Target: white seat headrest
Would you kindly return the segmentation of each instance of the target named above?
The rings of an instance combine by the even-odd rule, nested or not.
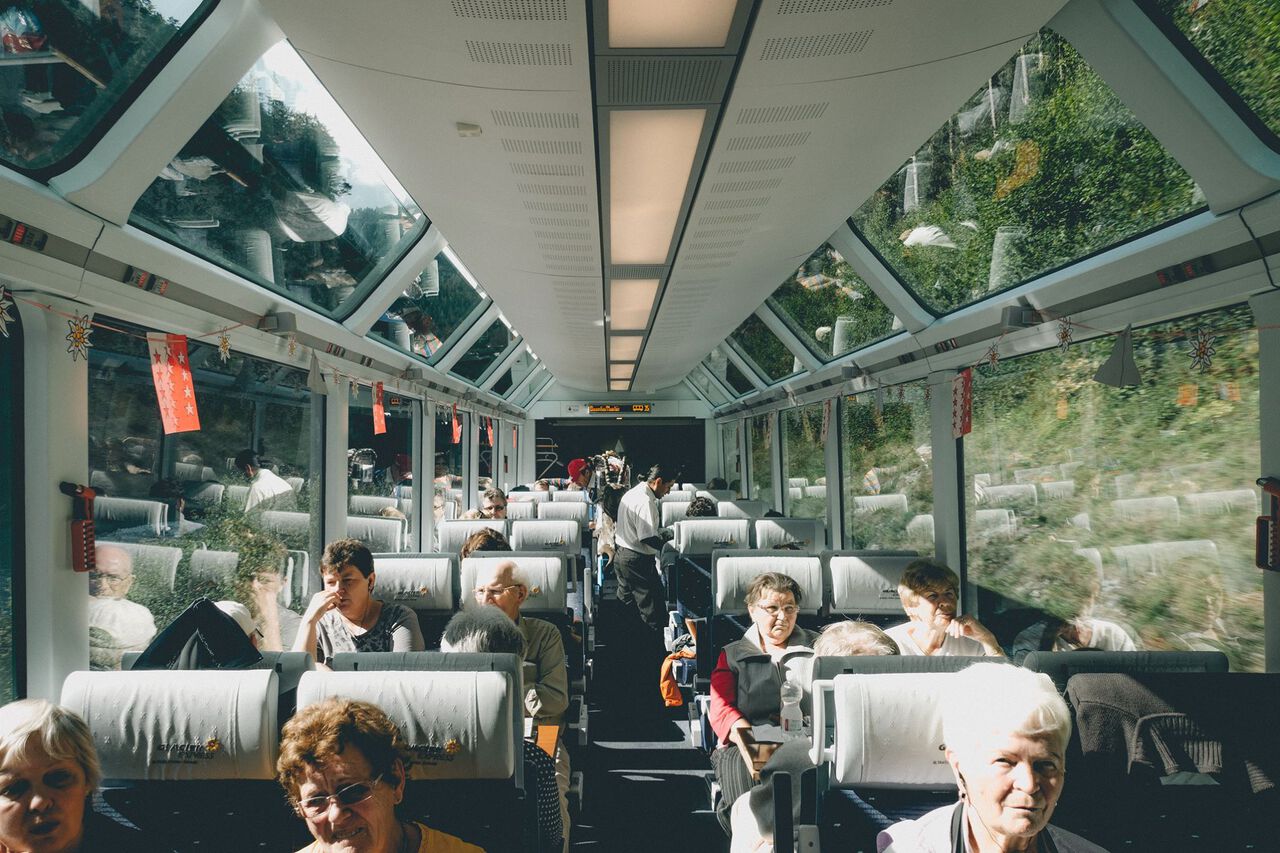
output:
[[[754,578],[765,572],[778,572],[794,579],[801,589],[800,613],[815,615],[823,606],[823,585],[821,559],[817,556],[785,551],[778,551],[765,554],[738,555],[730,553],[716,556],[713,565],[715,612],[721,614],[745,613],[747,609],[745,599],[746,591]]]
[[[478,530],[484,528],[490,528],[506,535],[508,530],[508,521],[501,519],[463,519],[442,521],[439,528],[440,551],[448,553],[455,553],[459,552],[466,539]]]
[[[537,612],[563,614],[567,605],[567,587],[568,575],[565,556],[558,554],[536,554],[505,552],[477,552],[471,556],[462,560],[460,588],[461,599],[464,607],[477,606],[472,592],[477,585],[476,577],[491,576],[495,564],[507,560],[514,561],[525,578],[529,594],[521,609],[531,614]]]
[[[723,518],[737,518],[752,519],[762,517],[769,508],[765,502],[753,500],[722,500],[717,503],[717,514]]]
[[[582,523],[574,520],[540,519],[512,522],[511,543],[512,549],[516,551],[548,551],[576,555],[581,551]],[[539,507],[540,511],[546,507],[555,504],[545,504]],[[573,507],[573,504],[561,504],[558,506]],[[578,504],[580,506],[585,509],[586,505]]]
[[[853,613],[871,615],[901,615],[903,611],[898,592],[898,584],[906,566],[918,558],[913,556],[832,555],[829,560],[832,613]]]
[[[565,502],[551,501],[537,504],[537,518],[541,520],[571,520],[583,523],[587,522],[589,506],[583,501]]]
[[[679,553],[686,555],[710,555],[716,550],[747,549],[750,544],[749,522],[745,519],[709,518],[686,519],[676,522],[674,529],[674,546]]]
[[[923,788],[955,788],[954,776],[945,758],[941,710],[944,696],[955,676],[951,673],[904,673],[867,675],[839,675],[833,681],[835,696],[835,721],[831,775],[832,786],[840,787]],[[817,691],[819,682],[815,686],[814,706],[818,705]]]
[[[588,503],[588,493],[584,490],[560,490],[552,493],[552,503],[566,502],[573,503]]]
[[[678,521],[682,520],[687,517],[687,513],[690,505],[688,501],[665,503],[660,504],[661,521],[661,527],[670,527]]]
[[[380,555],[374,558],[377,597],[404,605],[418,611],[441,611],[447,613],[454,609],[457,596],[454,586],[454,568],[456,558],[448,554],[430,555]]]
[[[763,518],[755,521],[756,549],[769,550],[780,544],[797,543],[802,551],[819,552],[825,547],[825,525],[820,519],[786,518]]]
[[[129,553],[133,563],[134,576],[149,576],[159,581],[172,590],[175,586],[177,570],[183,556],[182,550],[175,547],[143,544],[128,542],[111,542],[109,534],[98,541],[104,544],[108,543]]]
[[[116,780],[273,780],[279,729],[277,718],[278,684],[274,669],[247,670],[182,670],[99,672],[73,672],[63,684],[61,704],[83,716],[92,731],[104,778]]]
[[[508,493],[508,502],[542,502],[551,500],[551,493],[543,491],[532,491],[514,492]]]
[[[537,518],[537,508],[542,504],[532,501],[523,501],[521,502],[509,501],[507,507],[507,519],[511,521],[518,520],[531,520]]]
[[[409,779],[504,779],[515,777],[517,739],[522,733],[513,730],[513,711],[516,689],[507,673],[492,671],[369,671],[327,672],[315,671],[304,674],[298,688],[298,709],[331,697],[343,697],[370,702],[382,709],[398,728],[413,760]]]

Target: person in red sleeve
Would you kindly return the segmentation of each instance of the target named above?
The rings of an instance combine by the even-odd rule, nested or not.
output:
[[[759,771],[778,744],[756,742],[752,732],[753,726],[777,723],[781,708],[780,689],[791,667],[814,654],[812,646],[818,635],[795,625],[803,592],[794,579],[780,573],[768,572],[757,576],[750,584],[745,597],[752,624],[741,639],[724,646],[711,678],[710,722],[721,744],[710,758],[723,795],[716,814],[727,834],[730,828],[729,811],[735,800],[759,781]]]

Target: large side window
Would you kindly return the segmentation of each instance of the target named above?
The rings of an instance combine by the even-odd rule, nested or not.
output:
[[[4,37],[0,53],[0,161],[25,171],[47,173],[78,149],[82,150],[104,131],[108,122],[124,110],[215,4],[213,0],[123,0],[107,3],[78,0],[37,0],[27,3],[6,4],[0,16]]]
[[[783,465],[783,476],[786,481],[785,515],[789,517],[825,518],[827,511],[827,484],[825,460],[825,431],[831,427],[824,415],[825,403],[819,402],[811,405],[789,409],[781,413],[784,446]]]
[[[862,394],[845,400],[843,435],[846,542],[851,549],[911,549],[927,555],[934,551],[933,484],[929,410],[924,381],[884,389],[877,401],[877,394]]]
[[[144,330],[113,319],[95,331],[90,356],[89,406],[90,482],[100,492],[95,504],[99,564],[90,579],[90,654],[93,668],[118,668],[123,653],[140,650],[199,595],[246,605],[263,635],[260,648],[290,648],[309,594],[316,590],[322,540],[320,511],[323,451],[305,371],[235,353],[224,362],[217,347],[194,339],[188,344],[200,430],[166,435],[163,431]]]
[[[414,493],[413,470],[414,409],[418,402],[384,390],[383,403],[385,432],[379,434],[375,430],[372,389],[362,385],[348,410],[348,536],[362,540],[374,553],[399,552],[411,549],[415,531],[412,526]]]
[[[24,529],[23,510],[23,475],[22,356],[23,342],[20,322],[16,318],[9,323],[6,335],[0,338],[0,439],[6,451],[0,455],[0,705],[23,695],[25,687],[23,674],[24,648],[22,533]]]
[[[437,419],[435,433],[434,480],[433,491],[433,509],[435,524],[434,529],[438,532],[441,521],[459,518],[465,505],[463,500],[462,477],[466,413],[456,412],[451,406],[439,405],[437,409]]]
[[[769,414],[753,416],[750,421],[750,443],[751,465],[750,472],[751,480],[749,492],[744,492],[743,497],[763,501],[773,508],[773,478],[771,461],[774,438],[772,432],[773,417]]]
[[[976,369],[972,434],[964,439],[969,577],[985,591],[984,614],[998,611],[1026,615],[998,620],[1010,630],[1038,626],[1022,643],[1115,648],[1130,642],[1141,649],[1224,650],[1234,670],[1261,670],[1263,663],[1262,573],[1253,566],[1254,520],[1260,506],[1255,480],[1259,466],[1257,338],[1248,309],[1235,308],[1134,331],[1132,352],[1141,376],[1140,386],[1117,389],[1092,380],[1114,350],[1116,338],[1104,338]]]
[[[739,443],[740,421],[731,421],[720,426],[723,457],[723,476],[729,489],[736,493],[740,491],[742,484],[741,461]]]

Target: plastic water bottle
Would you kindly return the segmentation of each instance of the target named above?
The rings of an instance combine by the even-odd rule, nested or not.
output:
[[[780,690],[781,704],[780,722],[785,736],[789,739],[803,738],[803,718],[800,706],[801,697],[803,692],[801,686],[788,675]]]

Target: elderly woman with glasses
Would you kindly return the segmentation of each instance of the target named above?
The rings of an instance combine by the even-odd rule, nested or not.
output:
[[[946,758],[955,776],[961,801],[931,811],[919,819],[900,822],[881,832],[877,841],[878,853],[949,853],[960,850],[976,853],[1011,853],[1018,850],[1039,853],[1105,853],[1102,848],[1074,834],[1048,825],[1064,786],[1066,748],[1072,731],[1070,712],[1048,676],[1007,664],[977,663],[957,674],[943,701],[942,714]]]
[[[341,652],[424,651],[425,645],[416,613],[403,605],[379,600],[373,594],[376,579],[372,554],[361,541],[353,539],[336,540],[325,547],[321,562],[322,590],[313,597],[303,617],[295,638],[293,650],[308,652],[314,656],[319,667],[327,668],[334,655]]]
[[[751,788],[759,778],[759,771],[777,744],[756,743],[752,726],[777,723],[781,709],[780,689],[790,669],[811,656],[817,635],[796,625],[802,591],[794,579],[776,572],[766,572],[751,580],[745,598],[752,624],[741,639],[724,646],[711,677],[710,722],[721,744],[712,754],[712,764],[723,795],[717,814],[726,832],[730,831],[729,811],[736,799]],[[799,683],[802,677],[798,667],[794,680]]]
[[[524,638],[524,654],[525,716],[533,719],[538,726],[550,726],[561,729],[563,715],[568,706],[568,682],[563,641],[559,629],[551,623],[522,615],[520,611],[529,594],[529,586],[517,564],[511,560],[485,562],[476,577],[474,595],[478,605],[496,607],[515,623]],[[569,757],[561,738],[557,738],[555,751],[556,775],[560,792],[562,825],[565,829],[566,844],[570,825],[567,802],[570,773]]]
[[[417,822],[400,821],[394,808],[403,800],[409,763],[405,746],[396,725],[378,708],[370,703],[333,697],[300,710],[283,728],[277,771],[279,781],[315,840],[299,853],[473,853],[482,849]]]
[[[100,779],[100,767],[90,730],[79,715],[44,700],[20,700],[0,708],[0,850],[10,853],[88,853],[122,850],[145,851],[161,849],[147,844],[143,836],[93,813],[88,805]]]

